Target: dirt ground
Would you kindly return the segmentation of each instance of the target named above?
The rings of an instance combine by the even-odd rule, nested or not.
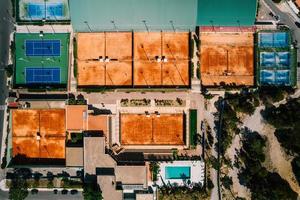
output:
[[[91,86],[89,85],[104,86],[105,84],[105,64],[97,61],[77,61],[78,74],[77,79],[78,86]]]
[[[39,130],[39,111],[37,110],[13,110],[12,113],[12,133],[13,137],[32,137],[36,136],[36,135]]]
[[[106,32],[105,35],[106,46],[105,49],[106,53],[104,54],[107,56],[111,59],[116,59],[124,61],[131,61],[132,59],[132,32]]]
[[[105,56],[105,37],[104,33],[78,33],[77,36],[77,56],[79,60],[96,59],[98,59],[100,55],[101,56]]]
[[[165,63],[162,64],[162,84],[165,85],[171,85],[176,86],[183,85],[187,86],[189,83],[189,71],[187,65],[188,67],[188,61],[181,61],[177,60],[179,61],[172,61]]]
[[[168,60],[188,60],[189,58],[189,33],[187,32],[179,32],[175,33],[171,32],[173,33],[162,33],[163,35],[163,47],[162,45],[163,51],[163,56],[166,56]]]
[[[68,105],[64,108],[66,108],[66,127],[67,131],[73,131],[77,130],[78,131],[82,130],[86,130],[86,124],[87,122],[85,118],[84,120],[84,112],[88,113],[87,112],[87,105]]]
[[[89,115],[88,118],[88,130],[102,130],[104,134],[104,135],[108,136],[108,116],[98,115]]]
[[[253,58],[254,42],[253,33],[242,33],[203,33],[200,35],[201,45],[201,56],[200,60],[201,64],[201,71],[202,81],[203,85],[218,85],[222,82],[229,84],[233,83],[237,85],[254,85],[254,62]]]
[[[106,82],[105,85],[110,86],[119,86],[132,85],[132,62],[128,61],[126,62],[124,61],[120,62],[116,61],[117,62],[110,62],[106,64],[106,79],[105,77]]]
[[[183,114],[161,114],[159,118],[153,114],[148,117],[144,114],[121,114],[121,144],[126,145],[184,145],[183,120]]]

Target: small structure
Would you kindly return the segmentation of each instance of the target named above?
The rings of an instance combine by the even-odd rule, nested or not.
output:
[[[203,186],[204,178],[204,162],[199,160],[194,160],[192,161],[173,161],[172,163],[168,162],[163,162],[159,163],[160,169],[160,171],[157,183],[160,187],[166,184],[170,184],[185,185],[191,187],[195,184],[201,183]]]

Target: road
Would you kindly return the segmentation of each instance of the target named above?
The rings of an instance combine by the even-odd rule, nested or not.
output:
[[[10,35],[13,30],[12,22],[11,24],[7,19],[10,19],[9,13],[11,9],[11,1],[9,0],[1,0],[0,13],[0,70],[0,94],[1,92],[0,99],[0,105],[5,105],[5,100],[7,96],[8,92],[6,81],[7,79],[6,74],[4,68],[7,66],[9,57],[9,39]],[[5,140],[5,138],[3,134],[3,128],[4,112],[5,112],[2,108],[0,111],[0,141]],[[5,172],[2,170],[0,170],[0,178],[1,180],[5,177]]]
[[[283,12],[274,4],[272,0],[264,0],[264,1],[277,16],[279,16],[280,20],[280,23],[287,24],[285,25],[289,26],[292,31],[292,35],[294,39],[298,41],[298,54],[297,52],[298,61],[300,61],[300,53],[299,49],[300,45],[300,28],[299,28],[295,25],[295,21],[291,14]]]
[[[29,194],[26,199],[27,200],[51,200],[55,199],[56,200],[81,200],[83,199],[82,194],[80,191],[77,195],[72,195],[69,193],[65,195],[60,194],[55,194],[52,192],[38,192],[38,194],[33,195],[29,193]],[[7,200],[9,199],[8,192],[4,192],[0,190],[0,200]]]

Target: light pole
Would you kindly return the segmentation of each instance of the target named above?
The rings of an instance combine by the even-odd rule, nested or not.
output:
[[[149,29],[146,23],[146,20],[142,20],[142,21],[144,24],[148,33],[149,33]]]
[[[90,32],[92,32],[92,30],[89,25],[87,21],[84,21],[84,22],[87,26]]]
[[[213,32],[215,32],[215,28],[213,22],[213,20],[210,20],[211,26],[212,24]]]
[[[169,21],[171,25],[174,32],[176,32],[174,25],[173,20],[171,20]]]
[[[116,25],[114,20],[111,20],[111,22],[113,25],[115,30],[118,32]]]

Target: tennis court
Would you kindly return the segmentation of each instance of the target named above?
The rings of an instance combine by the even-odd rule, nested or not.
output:
[[[106,64],[105,77],[105,84],[111,86],[128,86],[132,85],[132,62],[130,61],[122,61],[118,62],[110,62]]]
[[[40,0],[21,0],[16,2],[18,3],[18,7],[17,5],[19,17],[20,20],[31,21],[42,21],[40,20],[60,21],[69,20],[70,18],[69,13],[69,9],[68,0],[46,0],[48,1]]]
[[[161,86],[162,84],[162,68],[161,63],[148,61],[135,61],[134,66],[134,75],[133,82],[135,86],[142,86],[146,87],[157,86]]]
[[[77,78],[77,82],[78,86],[90,86],[97,85],[104,86],[105,84],[105,64],[98,61],[79,61],[78,59],[77,64],[78,74]]]
[[[122,113],[120,118],[121,130],[121,144],[124,145],[185,145],[184,123],[184,114],[160,114],[160,117],[158,117],[154,114],[147,116],[144,114],[124,114]]]
[[[262,48],[272,48],[270,47],[277,48],[288,47],[288,34],[285,32],[261,32],[263,33],[259,33],[259,46]]]
[[[104,59],[105,57],[105,34],[103,33],[77,33],[77,58],[80,60],[87,60],[98,59],[102,56]]]
[[[267,85],[289,85],[290,83],[290,71],[288,70],[261,70],[260,75],[260,79],[262,84]]]
[[[27,68],[25,69],[26,75],[26,84],[42,84],[40,83],[47,84],[59,84],[60,82],[60,68]]]
[[[65,118],[65,109],[43,109],[39,110],[31,109],[25,110],[13,110],[12,112],[13,154],[15,156],[19,156],[27,158],[54,158],[56,159],[65,157],[65,139],[66,135]]]
[[[68,33],[58,33],[54,34],[48,33],[43,33],[42,40],[39,33],[34,33],[30,34],[24,33],[16,33],[15,36],[16,49],[15,64],[16,62],[15,71],[15,84],[21,86],[46,85],[44,86],[53,85],[61,85],[62,87],[67,84],[68,79],[69,57],[69,42],[70,38]]]
[[[275,54],[275,52],[260,52],[260,62],[261,66],[268,67],[272,67],[276,66],[276,62],[275,57],[276,59]]]
[[[162,85],[173,86],[184,85],[188,86],[189,84],[189,74],[187,66],[189,65],[189,61],[186,61],[183,60],[179,61],[172,61],[165,63],[162,64]]]
[[[60,52],[61,44],[60,40],[27,40],[25,41],[26,51],[26,56],[60,56]]]
[[[163,44],[162,46],[163,50],[162,55],[166,57],[169,60],[189,60],[189,35],[191,35],[187,32],[174,32],[176,33],[171,32],[167,33],[168,32],[163,32],[162,35],[163,40]]]
[[[208,86],[214,86],[222,84],[249,85],[254,85],[254,57],[253,52],[254,48],[253,33],[243,33],[239,32],[235,33],[228,33],[216,32],[210,33],[206,32],[200,34],[201,50],[200,48],[201,54],[200,60],[201,70],[202,84]]]

